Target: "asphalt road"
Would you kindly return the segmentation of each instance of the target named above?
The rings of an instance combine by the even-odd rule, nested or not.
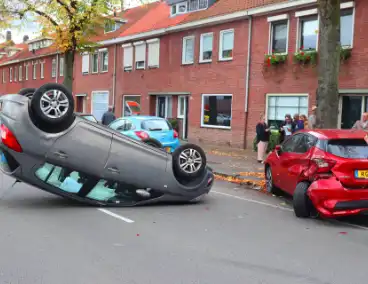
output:
[[[19,183],[9,191],[5,190],[12,180],[0,177],[0,194],[6,193],[0,201],[0,283],[23,284],[71,284],[209,284],[308,284],[361,284],[367,282],[368,230],[363,227],[337,222],[296,219],[289,206],[279,199],[250,190],[235,189],[233,184],[217,182],[211,194],[201,204],[187,205],[152,206],[101,210],[97,208],[82,206]]]

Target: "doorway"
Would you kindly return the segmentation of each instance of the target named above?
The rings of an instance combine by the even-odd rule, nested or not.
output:
[[[189,97],[187,96],[179,96],[178,99],[178,107],[177,118],[182,120],[181,138],[184,140],[187,140],[188,138],[188,123],[189,113],[188,109],[189,101]]]
[[[340,97],[341,116],[340,121],[340,128],[343,129],[351,129],[352,127],[356,121],[361,119],[362,114],[368,110],[367,103],[368,105],[368,96],[356,95],[344,95]]]
[[[85,112],[85,105],[84,100],[85,102],[85,96],[76,96],[76,112],[83,113]]]
[[[157,96],[156,105],[156,116],[164,118],[172,118],[172,96]]]

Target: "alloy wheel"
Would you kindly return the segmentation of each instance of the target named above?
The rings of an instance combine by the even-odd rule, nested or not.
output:
[[[67,96],[62,91],[58,90],[50,90],[46,92],[41,96],[40,105],[42,111],[47,117],[52,118],[59,118],[65,115],[67,112],[69,108],[69,102]]]
[[[191,174],[196,172],[201,168],[202,164],[202,157],[200,153],[196,150],[191,148],[185,150],[180,154],[179,159],[179,164],[181,169],[185,172]]]

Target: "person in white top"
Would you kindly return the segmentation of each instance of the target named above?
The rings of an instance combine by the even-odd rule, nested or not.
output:
[[[316,126],[316,114],[317,106],[313,106],[312,109],[312,113],[308,118],[308,128],[310,129],[314,129]]]
[[[353,129],[355,129],[368,130],[368,114],[366,111],[364,114],[363,112],[362,119],[357,121],[356,121],[352,128]]]

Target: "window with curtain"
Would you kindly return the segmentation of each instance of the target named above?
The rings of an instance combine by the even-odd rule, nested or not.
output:
[[[233,55],[234,41],[234,30],[229,30],[225,31],[221,31],[220,34],[220,60],[232,59]]]
[[[300,48],[307,51],[308,50],[315,50],[317,49],[318,27],[318,18],[317,14],[312,16],[304,17],[300,18],[300,43],[299,48]]]
[[[271,48],[270,53],[286,53],[287,51],[287,25],[288,21],[287,20],[283,20],[283,21],[272,22],[271,25]]]
[[[201,49],[200,61],[203,62],[208,62],[212,60],[213,41],[213,33],[210,33],[206,34],[202,34],[201,37],[201,45],[200,49]]]

